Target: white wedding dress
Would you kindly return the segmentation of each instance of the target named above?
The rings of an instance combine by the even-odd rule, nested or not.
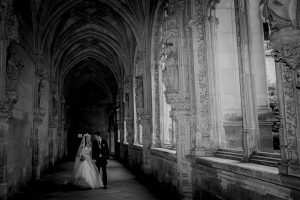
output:
[[[95,164],[92,160],[91,153],[92,149],[91,146],[84,146],[85,142],[81,142],[76,158],[74,166],[74,169],[69,181],[68,182],[75,185],[85,187],[96,188],[103,187],[103,184],[101,176],[98,169]],[[81,156],[86,158],[84,160],[80,160]],[[84,137],[83,140],[85,140]]]

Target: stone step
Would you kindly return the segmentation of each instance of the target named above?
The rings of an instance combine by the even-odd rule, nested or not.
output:
[[[235,151],[225,150],[219,150],[216,152],[216,156],[219,157],[228,159],[241,160],[243,159],[243,156],[242,151],[238,151],[234,150]]]
[[[243,150],[239,150],[229,149],[219,149],[218,152],[224,152],[233,153],[242,154],[243,156]]]
[[[252,158],[250,159],[254,159],[265,160],[275,162],[279,162],[282,160],[279,158],[270,157],[262,156],[254,155],[250,157]]]
[[[281,157],[279,153],[273,153],[261,152],[257,152],[253,155],[258,156],[272,158],[276,158],[281,159]]]
[[[216,156],[220,158],[229,159],[235,160],[242,161],[243,158],[239,156],[224,154],[218,154],[217,152]]]
[[[250,161],[257,164],[265,165],[274,167],[278,167],[278,162],[276,162],[264,159],[263,160],[261,159],[255,158],[251,158]]]

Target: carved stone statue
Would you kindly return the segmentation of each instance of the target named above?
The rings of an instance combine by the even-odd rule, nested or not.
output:
[[[143,78],[142,76],[138,76],[137,78],[136,76],[136,106],[141,108],[142,107],[143,107],[144,98],[143,97]]]
[[[166,55],[165,55],[163,59],[162,60],[163,64],[162,65],[163,69],[162,70],[162,80],[166,88],[167,92],[178,92],[179,88],[179,78],[177,60],[177,56],[174,54],[176,53],[170,53]]]
[[[41,79],[39,82],[38,89],[38,107],[41,111],[43,108],[43,102],[44,104],[43,100],[45,92],[45,79]]]
[[[281,29],[290,26],[297,26],[297,0],[262,0],[260,4],[262,9],[262,13],[264,17],[265,17],[270,20],[271,25],[271,29]]]
[[[8,47],[8,57],[6,71],[7,78],[6,87],[6,92],[10,101],[11,101],[15,104],[18,99],[18,95],[17,93],[20,75],[20,72],[21,70],[24,66],[22,62],[17,60],[16,57],[16,45],[17,44],[13,43]]]

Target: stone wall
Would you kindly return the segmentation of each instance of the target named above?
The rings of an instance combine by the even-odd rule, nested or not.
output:
[[[131,171],[141,178],[142,181],[157,192],[160,192],[160,195],[165,195],[169,198],[174,197],[173,199],[178,197],[178,193],[177,184],[178,186],[177,162],[176,155],[174,151],[172,153],[167,150],[157,149],[151,149],[150,162],[150,172],[146,172],[143,168],[143,149],[141,146],[122,144],[118,143],[117,145],[120,150],[120,154],[116,156],[122,160],[124,164],[128,166]],[[130,152],[132,152],[129,156],[129,148],[132,148]]]
[[[279,174],[278,168],[255,164],[245,163],[237,161],[213,157],[204,157],[189,160],[192,164],[192,199],[197,200],[203,199],[207,200],[211,199],[215,199],[260,200],[275,200],[300,199],[300,183],[294,178]],[[123,162],[128,165],[130,170],[142,178],[145,184],[153,186],[163,195],[177,199],[182,199],[178,192],[178,181],[177,162],[176,153],[166,149],[154,148],[151,149],[150,163],[151,169],[150,174],[143,169],[143,151],[142,147],[133,145],[132,150],[132,155],[128,155],[130,145],[117,143],[121,153],[118,155]]]
[[[290,177],[289,178],[283,175],[279,175],[278,168],[246,163],[241,163],[237,161],[233,161],[217,158],[198,158],[193,165],[192,175],[193,189],[193,199],[210,199],[255,200],[267,200],[300,199],[299,184],[297,180]]]
[[[33,80],[32,76],[34,68],[33,67],[33,61],[28,58],[22,48],[17,48],[16,53],[23,62],[24,66],[20,72],[20,79],[18,87],[18,96],[19,94],[18,102],[14,105],[13,114],[13,118],[10,122],[10,127],[8,137],[8,161],[7,165],[8,187],[8,192],[13,193],[17,189],[23,184],[30,179],[32,172],[32,148],[31,148],[33,112],[33,95],[32,90],[33,84],[32,80]]]

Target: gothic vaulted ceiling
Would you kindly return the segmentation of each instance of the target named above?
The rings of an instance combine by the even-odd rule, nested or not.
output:
[[[76,91],[79,87],[87,82],[92,82],[96,84],[108,93],[115,92],[126,74],[130,74],[132,69],[135,50],[143,40],[146,21],[152,11],[156,8],[157,0],[14,0],[14,3],[20,11],[21,17],[28,27],[32,28],[33,37],[34,43],[33,48],[36,53],[48,54],[52,76],[59,77],[62,83],[67,91]],[[24,7],[32,9],[26,12]]]

